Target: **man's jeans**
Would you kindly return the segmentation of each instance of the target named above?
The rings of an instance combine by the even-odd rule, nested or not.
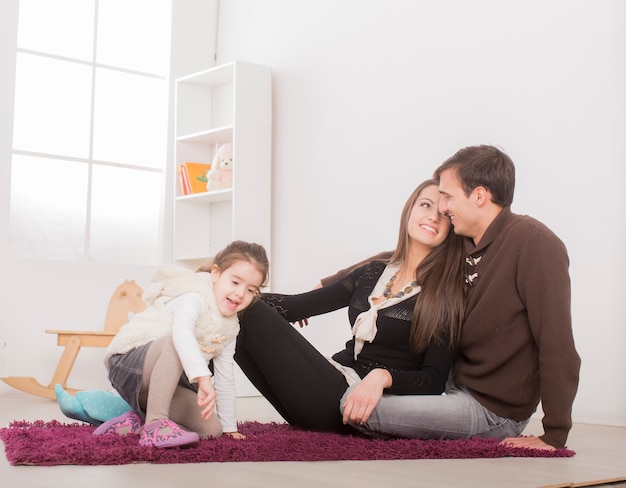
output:
[[[377,437],[395,437],[429,439],[454,439],[469,438],[474,436],[501,439],[520,436],[529,420],[517,421],[500,417],[484,407],[469,394],[465,388],[457,386],[454,381],[449,380],[444,395],[383,395],[365,425],[351,424],[352,426],[366,434]],[[351,391],[352,387],[345,392],[341,402],[342,413],[347,394]]]

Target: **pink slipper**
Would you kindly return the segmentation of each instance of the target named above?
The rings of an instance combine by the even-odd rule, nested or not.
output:
[[[103,435],[110,434],[125,435],[130,433],[134,434],[139,433],[143,425],[143,421],[136,413],[131,410],[100,425],[93,433],[93,435]]]
[[[139,444],[145,446],[153,446],[159,448],[177,447],[188,446],[199,442],[199,435],[194,432],[187,432],[174,422],[170,420],[165,420],[161,419],[145,425],[140,435]]]

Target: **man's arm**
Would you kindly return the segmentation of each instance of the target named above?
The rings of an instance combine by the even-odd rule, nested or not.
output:
[[[389,259],[392,255],[394,251],[385,251],[365,259],[359,262],[341,270],[334,274],[326,277],[320,280],[321,286],[325,286],[338,280],[346,276],[352,271],[357,268],[363,265],[373,261],[385,261]],[[315,286],[319,287],[320,285]]]
[[[571,291],[569,273],[569,260],[565,246],[556,236],[550,233],[540,233],[524,247],[519,264],[518,287],[527,309],[528,318],[532,333],[538,349],[539,359],[540,393],[544,416],[542,421],[545,433],[538,437],[541,441],[555,447],[564,447],[572,423],[571,412],[579,381],[580,358],[575,348],[571,320]]]

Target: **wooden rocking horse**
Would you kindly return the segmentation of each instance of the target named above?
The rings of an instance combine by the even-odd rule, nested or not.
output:
[[[46,386],[41,384],[34,377],[2,377],[3,381],[12,387],[27,393],[55,400],[54,385],[59,384],[67,391],[73,394],[80,390],[67,387],[67,381],[81,347],[107,347],[120,328],[129,321],[129,312],[137,313],[142,311],[147,307],[143,299],[143,289],[133,280],[126,280],[117,287],[109,302],[105,319],[103,330],[95,331],[49,330],[44,332],[57,335],[57,345],[65,347],[50,383]]]

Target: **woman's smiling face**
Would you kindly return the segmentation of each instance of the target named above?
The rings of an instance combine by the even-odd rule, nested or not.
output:
[[[407,227],[409,236],[412,240],[420,243],[430,248],[434,248],[443,242],[448,235],[451,229],[451,224],[449,218],[439,213],[439,203],[441,196],[437,185],[430,185],[422,190],[411,210]]]

